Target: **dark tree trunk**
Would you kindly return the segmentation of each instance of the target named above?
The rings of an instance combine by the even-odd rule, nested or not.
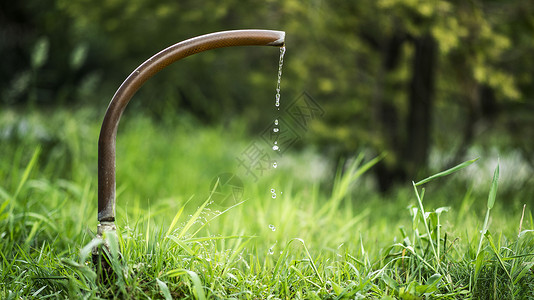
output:
[[[415,48],[412,64],[412,76],[409,88],[409,101],[408,114],[405,126],[400,122],[398,103],[396,99],[395,89],[387,79],[389,74],[397,68],[402,56],[402,44],[408,40],[407,35],[401,32],[397,32],[381,43],[372,38],[365,39],[369,44],[382,53],[382,65],[378,75],[373,107],[376,132],[383,142],[386,149],[379,149],[379,151],[388,150],[393,158],[378,164],[374,169],[379,189],[383,192],[389,191],[395,184],[416,179],[416,171],[426,166],[431,142],[431,134],[432,112],[435,86],[436,42],[430,35],[410,39]]]
[[[426,35],[414,40],[415,50],[412,66],[412,77],[410,85],[409,106],[409,110],[407,122],[407,138],[401,163],[404,162],[402,167],[410,180],[415,180],[417,175],[417,171],[426,166],[429,154],[431,143],[432,111],[434,101],[435,79],[434,77],[436,60],[436,42],[430,35]]]
[[[398,158],[401,154],[402,150],[402,134],[398,109],[395,103],[395,93],[390,91],[395,90],[387,80],[388,74],[394,71],[397,67],[402,55],[402,45],[406,39],[404,34],[398,32],[386,40],[380,50],[382,53],[382,64],[381,69],[378,75],[374,99],[374,113],[376,122],[375,127],[378,134],[388,150],[393,156]],[[379,189],[383,192],[387,191],[397,182],[402,179],[403,175],[396,163],[387,163],[383,161],[377,165],[374,169],[378,184]]]

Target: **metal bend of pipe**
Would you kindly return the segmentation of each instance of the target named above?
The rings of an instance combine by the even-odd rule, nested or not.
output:
[[[122,113],[132,97],[147,80],[167,66],[185,57],[201,52],[212,49],[237,46],[284,46],[285,32],[268,30],[233,30],[213,33],[192,38],[173,45],[159,52],[144,62],[129,75],[116,92],[111,101],[106,112],[101,128],[98,146],[98,221],[106,223],[115,222],[115,211],[116,175],[115,169],[116,153],[115,149],[117,129]]]

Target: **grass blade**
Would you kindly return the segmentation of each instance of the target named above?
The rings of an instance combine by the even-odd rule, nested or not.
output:
[[[176,214],[173,219],[170,226],[169,227],[165,235],[167,238],[170,235],[174,228],[183,211],[185,206],[182,206]]]
[[[440,265],[439,264],[439,257],[436,250],[436,246],[434,245],[434,241],[432,238],[425,211],[423,205],[422,200],[424,196],[424,187],[421,196],[419,194],[415,183],[412,182],[417,199],[419,206],[419,208],[426,232],[428,236],[428,240],[430,244],[432,251],[434,255],[436,266]]]
[[[222,273],[221,271],[221,276],[224,277],[230,268],[234,263],[235,265],[235,260],[238,255],[241,254],[244,248],[252,239],[251,237],[244,242],[241,243],[241,239],[238,240],[238,247],[232,251],[231,257],[227,259],[224,267]]]
[[[503,260],[496,247],[492,237],[489,231],[485,233],[485,237],[487,238],[491,248],[497,258],[498,261],[501,267],[505,272],[509,280],[513,282],[513,280],[505,265]]]
[[[278,275],[280,269],[283,261],[285,261],[286,258],[289,252],[290,245],[295,241],[299,241],[303,246],[310,263],[311,266],[314,272],[319,279],[322,284],[324,284],[324,282],[318,271],[318,270],[311,256],[305,243],[303,239],[297,238],[292,238],[286,245],[279,259],[276,264],[274,269],[273,274]]]
[[[175,277],[180,276],[185,274],[189,275],[190,278],[193,286],[193,295],[194,293],[196,299],[203,300],[207,299],[206,298],[203,287],[202,283],[198,274],[193,271],[182,269],[176,269],[174,270],[168,271],[167,274],[170,277]]]
[[[415,186],[418,186],[428,182],[437,178],[446,176],[451,174],[470,165],[476,161],[478,160],[478,158],[474,158],[476,159],[469,160],[449,169],[433,175],[422,180],[416,183],[415,182]]]
[[[489,216],[490,212],[494,205],[498,186],[499,170],[499,165],[497,165],[496,169],[495,169],[492,181],[492,185],[491,185],[487,203],[487,209],[485,218],[482,230],[478,248],[477,251],[477,257],[480,252],[482,245],[483,239],[488,229],[489,225]]]
[[[9,194],[0,186],[0,198],[2,198],[6,201],[4,202],[7,203],[10,198],[11,198]],[[7,204],[5,204],[0,210],[0,211],[3,210],[3,209]]]
[[[224,214],[230,210],[244,203],[246,200],[235,204],[229,207],[223,211],[211,218],[205,222],[200,226],[197,229],[193,234],[191,234],[192,237],[197,235],[198,233],[212,221]]]
[[[499,164],[498,164],[494,172],[494,173],[490,190],[487,203],[488,209],[492,209],[494,205],[496,197],[498,187],[498,183],[499,175],[500,171]]]
[[[170,241],[171,240],[179,246],[189,254],[189,255],[194,256],[195,254],[196,253],[181,240],[173,236],[169,236]]]
[[[305,240],[303,240],[299,238],[296,238],[294,239],[302,243],[303,246],[307,256],[310,262],[312,268],[322,284],[324,284],[324,280],[323,279],[320,275],[312,257],[304,241]]]
[[[168,287],[165,282],[161,281],[160,279],[156,278],[157,283],[165,299],[166,300],[172,300],[172,296],[171,295]]]
[[[26,167],[24,171],[23,175],[15,192],[12,199],[16,199],[22,188],[26,182],[28,178],[31,171],[35,165],[41,151],[41,147],[39,145],[35,150],[30,161]]]
[[[184,237],[187,232],[194,224],[199,217],[206,205],[210,202],[210,198],[208,198],[195,212],[180,232],[176,237],[176,238],[180,239]]]

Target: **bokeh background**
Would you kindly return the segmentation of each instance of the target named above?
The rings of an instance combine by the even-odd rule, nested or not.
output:
[[[271,1],[111,0],[98,2],[83,0],[27,0],[23,1],[3,1],[0,5],[0,109],[3,115],[0,141],[6,154],[8,144],[20,144],[29,135],[42,144],[46,153],[65,148],[62,137],[54,137],[54,128],[76,126],[73,120],[46,127],[46,119],[34,126],[25,116],[37,111],[49,115],[90,109],[87,119],[99,123],[114,92],[130,72],[142,62],[163,48],[188,38],[215,31],[252,28],[282,30],[286,32],[287,49],[282,80],[282,108],[305,94],[325,113],[310,119],[305,131],[291,147],[293,153],[312,151],[335,168],[339,160],[364,152],[374,155],[388,154],[372,171],[371,186],[384,194],[396,187],[474,157],[486,157],[489,165],[499,158],[506,167],[512,191],[532,189],[534,159],[534,2],[518,0],[425,1],[421,0],[304,1],[300,0]],[[126,112],[126,116],[141,115],[155,123],[185,126],[224,126],[222,131],[235,130],[240,135],[256,137],[273,121],[278,52],[269,47],[243,48],[214,50],[187,58],[159,73],[137,93]],[[50,171],[58,176],[68,177],[69,162],[65,151],[50,159],[58,159],[57,168]],[[83,140],[68,153],[79,151],[97,140]],[[240,126],[230,125],[237,118]],[[476,180],[476,171],[469,180]],[[485,170],[490,175],[493,166]]]

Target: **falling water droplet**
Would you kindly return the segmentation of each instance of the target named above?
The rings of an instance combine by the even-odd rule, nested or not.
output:
[[[276,246],[277,242],[277,241],[269,248],[268,253],[269,255],[273,255],[274,253],[274,247]]]

